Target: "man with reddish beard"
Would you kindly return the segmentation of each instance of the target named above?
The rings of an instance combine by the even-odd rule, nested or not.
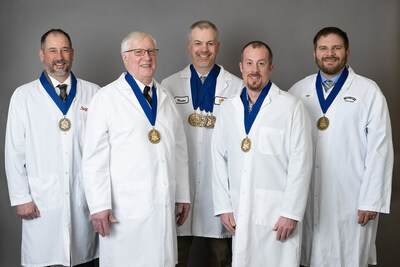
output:
[[[173,101],[163,87],[153,79],[157,66],[157,48],[155,39],[146,32],[132,32],[125,37],[121,44],[121,55],[127,72],[122,74],[117,80],[102,88],[92,101],[87,123],[87,130],[83,156],[83,177],[86,195],[93,222],[93,227],[100,235],[100,266],[115,267],[139,266],[166,267],[174,267],[177,262],[176,225],[181,226],[184,222],[190,207],[186,140],[181,119]]]
[[[301,232],[301,223],[306,205],[311,167],[311,138],[309,117],[302,103],[294,97],[278,88],[270,79],[273,68],[271,50],[264,42],[254,41],[249,43],[243,48],[240,69],[246,86],[240,95],[224,102],[221,106],[219,120],[215,128],[212,141],[213,175],[213,196],[215,215],[221,218],[222,223],[233,236],[233,266],[298,267],[300,258]]]
[[[86,117],[89,103],[92,97],[100,88],[95,84],[76,78],[71,71],[74,52],[69,34],[60,29],[51,29],[42,36],[39,55],[45,69],[39,79],[17,88],[11,99],[8,116],[6,135],[5,156],[5,164],[11,204],[16,207],[18,215],[22,220],[22,236],[21,265],[26,266],[77,266],[94,266],[93,258],[97,258],[97,236],[91,225],[91,220],[84,193],[81,178],[81,164]]]
[[[188,146],[191,199],[192,206],[186,223],[182,226],[177,228],[178,236],[178,252],[179,260],[178,267],[186,267],[193,238],[205,238],[209,253],[209,266],[216,267],[227,267],[231,265],[231,235],[222,225],[219,219],[213,215],[212,191],[211,187],[212,181],[211,140],[214,124],[218,122],[219,109],[221,102],[238,94],[243,87],[243,82],[238,78],[230,73],[221,66],[216,64],[216,57],[219,51],[218,29],[214,24],[208,21],[199,21],[190,26],[187,47],[193,62],[180,72],[174,74],[162,81],[162,83],[174,97],[176,106],[183,117]]]
[[[305,217],[305,225],[303,229],[302,266],[356,266],[365,267],[369,264],[376,264],[375,238],[377,231],[379,213],[389,213],[393,159],[393,152],[390,119],[385,98],[376,83],[355,73],[346,63],[350,53],[347,34],[337,27],[327,27],[319,31],[314,38],[314,55],[315,61],[320,70],[318,74],[311,75],[295,84],[290,90],[292,94],[300,98],[311,116],[314,151],[314,162],[308,202]]]

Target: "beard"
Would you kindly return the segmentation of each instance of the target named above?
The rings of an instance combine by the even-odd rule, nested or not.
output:
[[[47,71],[55,76],[62,77],[63,77],[70,73],[71,68],[71,64],[69,61],[65,60],[55,60],[57,61],[53,61],[51,65],[49,66]],[[65,70],[58,70],[54,68],[55,65],[59,63],[66,64],[66,66]]]
[[[261,88],[262,84],[262,80],[261,79],[257,80],[256,81],[251,79],[250,77],[256,77],[261,78],[261,75],[257,74],[251,74],[247,76],[247,88],[253,91],[257,91],[264,88]]]
[[[339,74],[339,73],[345,66],[347,62],[347,56],[345,56],[341,59],[338,57],[327,57],[320,59],[316,58],[315,61],[320,70],[324,73],[330,75],[334,75]],[[325,59],[335,59],[337,63],[336,65],[332,66],[325,66],[324,63]]]

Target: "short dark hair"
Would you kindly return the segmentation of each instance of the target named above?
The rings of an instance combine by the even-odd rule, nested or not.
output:
[[[191,39],[191,34],[193,30],[193,29],[198,28],[202,30],[203,29],[213,29],[216,35],[216,39],[218,42],[219,33],[217,28],[216,25],[211,22],[207,20],[202,20],[194,23],[190,26],[188,34],[188,40],[190,43]]]
[[[272,51],[269,46],[265,43],[261,41],[259,41],[255,40],[257,41],[252,41],[246,44],[243,48],[241,54],[241,62],[243,62],[243,53],[245,49],[249,46],[251,46],[253,48],[265,47],[268,50],[269,54],[269,63],[272,64],[273,56]]]
[[[316,49],[318,40],[323,36],[325,36],[331,34],[335,34],[341,37],[344,43],[345,50],[347,51],[349,48],[349,42],[347,34],[342,30],[340,28],[334,27],[326,27],[322,29],[315,35],[315,36],[313,40],[314,48],[315,51]]]
[[[63,29],[57,28],[59,29],[51,29],[46,32],[41,38],[41,49],[43,50],[45,46],[47,36],[52,33],[58,33],[62,34],[66,36],[69,42],[70,48],[72,48],[72,42],[70,37],[69,34],[62,30]]]

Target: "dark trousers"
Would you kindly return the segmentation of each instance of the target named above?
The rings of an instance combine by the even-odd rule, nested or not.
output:
[[[77,265],[74,266],[76,267],[99,267],[99,260],[97,259],[93,260],[92,261]],[[53,266],[48,266],[46,267],[51,267],[56,266],[54,267],[58,266],[62,266],[60,265],[51,265]]]
[[[195,237],[198,238],[205,238],[209,254],[209,267],[231,267],[232,257],[232,242],[231,238],[223,238],[221,239],[217,238],[213,238]],[[183,236],[178,238],[178,263],[175,267],[186,267],[189,259],[190,250],[193,240],[193,236]]]

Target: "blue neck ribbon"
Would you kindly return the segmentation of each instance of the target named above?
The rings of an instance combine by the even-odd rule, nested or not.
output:
[[[152,104],[151,102],[152,107],[150,107],[141,90],[134,79],[130,74],[128,71],[126,75],[125,74],[125,79],[128,83],[132,89],[142,108],[144,112],[152,126],[156,125],[155,124],[157,112],[157,97],[156,90],[153,83],[152,92]]]
[[[193,65],[190,65],[191,77],[190,81],[191,87],[192,101],[194,110],[200,107],[200,110],[204,110],[207,112],[213,112],[215,93],[217,78],[221,69],[216,63],[211,70],[204,83],[202,83]]]
[[[71,71],[71,80],[72,82],[70,91],[65,102],[63,102],[51,84],[50,84],[45,75],[43,71],[40,78],[40,81],[42,85],[46,91],[63,114],[64,116],[67,114],[70,107],[76,95],[76,92],[77,80],[73,73]]]
[[[253,106],[252,110],[249,115],[248,108],[248,100],[246,86],[243,90],[241,96],[244,107],[244,122],[246,134],[247,136],[258,114],[264,100],[268,94],[272,85],[272,83],[270,80],[266,86],[265,86],[257,99],[256,103]]]
[[[328,96],[327,99],[324,98],[321,75],[320,70],[318,73],[316,80],[316,89],[319,101],[323,114],[325,114],[332,103],[340,91],[346,80],[348,76],[348,70],[346,66],[339,79]]]

